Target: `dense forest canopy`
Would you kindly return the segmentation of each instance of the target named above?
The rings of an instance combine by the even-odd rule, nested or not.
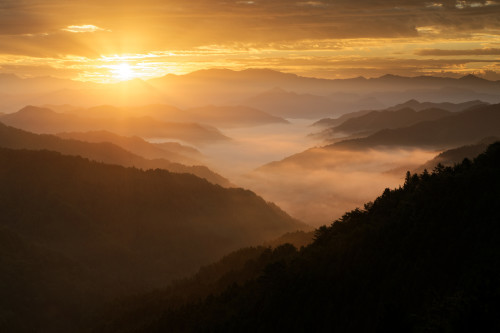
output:
[[[333,331],[348,332],[498,332],[500,328],[498,313],[500,309],[500,253],[498,245],[500,241],[500,172],[500,143],[495,143],[472,162],[467,159],[453,167],[438,166],[431,172],[425,171],[420,174],[407,174],[404,186],[392,190],[388,189],[374,201],[366,204],[364,208],[351,211],[331,225],[317,229],[314,243],[299,251],[290,246],[282,246],[270,252],[257,252],[243,265],[235,265],[235,271],[224,273],[212,287],[212,296],[172,304],[172,300],[176,293],[168,290],[147,295],[133,301],[125,301],[101,321],[101,332],[277,332],[290,331],[313,332]],[[179,286],[187,292],[200,283],[196,281]]]

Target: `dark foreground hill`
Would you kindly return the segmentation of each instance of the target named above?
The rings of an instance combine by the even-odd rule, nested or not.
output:
[[[226,189],[192,175],[170,173],[163,170],[144,171],[92,162],[78,157],[63,156],[56,152],[0,149],[0,332],[78,332],[83,319],[99,305],[117,296],[145,291],[163,286],[173,279],[192,273],[202,265],[212,262],[224,254],[242,247],[261,243],[304,226],[273,205],[266,202],[252,192],[241,189]]]
[[[466,160],[455,167],[437,168],[432,174],[408,175],[404,186],[393,190],[386,189],[374,202],[366,204],[364,209],[351,211],[330,226],[318,229],[313,243],[300,251],[283,245],[270,253],[246,254],[252,258],[246,265],[235,263],[236,269],[219,279],[219,283],[227,282],[225,290],[214,286],[212,296],[186,303],[173,302],[168,293],[153,293],[136,300],[136,304],[124,303],[100,323],[102,332],[498,332],[500,328],[500,223],[500,143],[495,143],[474,161]],[[239,273],[251,278],[242,283],[236,277]]]

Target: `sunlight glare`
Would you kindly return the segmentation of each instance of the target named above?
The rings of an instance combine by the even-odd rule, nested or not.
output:
[[[115,69],[112,71],[115,78],[120,81],[124,81],[133,79],[135,77],[135,73],[130,64],[126,63],[121,63],[117,65],[116,65]]]

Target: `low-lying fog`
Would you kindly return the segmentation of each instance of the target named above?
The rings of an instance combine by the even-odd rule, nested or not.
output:
[[[330,223],[348,211],[376,198],[386,187],[393,188],[403,183],[406,170],[412,170],[435,156],[437,151],[411,150],[401,150],[342,151],[320,148],[308,149],[314,147],[321,147],[323,143],[307,135],[318,130],[311,126],[312,120],[293,120],[288,124],[268,125],[250,128],[225,130],[224,134],[232,138],[231,142],[197,147],[207,157],[206,164],[215,171],[228,178],[236,185],[253,190],[267,200],[274,202],[291,215],[315,227]],[[269,166],[261,167],[274,161],[282,161]],[[296,155],[283,161],[280,160],[295,154]]]

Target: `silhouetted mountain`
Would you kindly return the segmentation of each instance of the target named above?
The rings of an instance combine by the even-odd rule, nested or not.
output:
[[[312,124],[312,126],[323,127],[332,127],[337,126],[349,119],[358,117],[366,114],[370,112],[372,112],[372,110],[359,110],[361,111],[357,111],[349,113],[344,114],[337,118],[324,118]]]
[[[29,331],[60,332],[82,331],[82,320],[105,302],[119,295],[132,294],[164,286],[167,282],[185,275],[233,250],[275,238],[286,232],[299,229],[304,226],[273,205],[247,190],[222,188],[192,175],[171,173],[161,170],[142,171],[137,169],[108,165],[46,151],[11,150],[1,148],[0,153],[0,236],[2,240],[0,244],[0,277],[2,293],[0,307],[2,331],[15,332]]]
[[[289,244],[299,249],[303,247],[307,246],[313,242],[314,238],[314,231],[297,231],[293,232],[289,232],[271,241],[265,242],[264,245],[273,248],[273,249],[285,244]]]
[[[141,138],[136,136],[132,137],[126,137],[117,135],[107,131],[94,131],[92,132],[82,132],[58,133],[57,136],[66,139],[72,139],[81,141],[97,143],[104,142],[112,143],[137,155],[150,159],[165,159],[172,162],[190,165],[197,164],[202,164],[192,156],[196,155],[202,157],[200,152],[193,148],[183,146],[177,143],[172,143],[177,147],[172,150],[169,150],[166,145],[161,146],[156,144],[150,143]],[[184,147],[185,156],[179,152]]]
[[[228,138],[215,128],[192,123],[161,122],[150,117],[124,117],[116,118],[103,116],[99,118],[87,117],[71,114],[56,113],[50,109],[28,106],[15,113],[6,115],[0,118],[2,122],[8,125],[36,133],[42,133],[53,134],[63,132],[80,132],[100,130],[105,130],[123,135],[136,135],[145,138],[172,138],[197,143],[206,143],[223,140],[228,140]]]
[[[335,143],[330,147],[347,148],[366,148],[380,146],[414,146],[427,147],[446,148],[474,143],[487,136],[500,136],[500,104],[480,106],[433,121],[427,121],[418,123],[408,127],[393,129],[385,129],[380,131],[365,138],[346,140]]]
[[[416,173],[421,173],[425,170],[433,170],[439,165],[446,167],[451,167],[462,162],[464,159],[468,159],[472,160],[482,153],[486,151],[487,147],[491,144],[497,141],[500,141],[500,138],[496,137],[488,137],[475,144],[473,144],[447,150],[441,153],[431,160],[430,160],[413,171]]]
[[[484,80],[462,80],[458,79],[426,76],[414,77],[403,77],[388,75],[379,78],[327,79],[310,78],[268,70],[250,69],[242,71],[235,71],[218,69],[195,72],[181,76],[171,75],[147,81],[160,91],[167,91],[174,96],[179,104],[194,106],[206,104],[240,104],[253,106],[277,116],[284,116],[285,109],[276,114],[260,105],[248,104],[244,102],[258,94],[276,87],[301,95],[314,95],[320,97],[326,97],[331,100],[330,113],[323,113],[323,116],[332,115],[338,115],[362,109],[380,109],[387,105],[401,103],[412,98],[436,102],[451,101],[465,102],[469,100],[478,99],[493,103],[500,103],[500,82]],[[301,118],[306,117],[315,110],[306,106],[301,113]],[[338,94],[356,94],[356,98],[343,98]],[[367,103],[360,103],[367,98],[377,98]],[[318,99],[316,107],[322,107]],[[287,102],[282,102],[283,107]]]
[[[153,145],[167,151],[167,152],[171,152],[179,154],[184,156],[188,156],[193,159],[198,160],[200,160],[204,158],[203,154],[195,148],[189,146],[183,145],[177,142],[162,142],[158,143],[153,143]]]
[[[52,150],[68,155],[77,155],[100,162],[144,169],[154,169],[158,168],[179,173],[190,173],[206,179],[213,183],[228,187],[232,184],[226,179],[204,166],[186,166],[178,163],[174,163],[164,159],[159,159],[149,160],[128,151],[114,144],[107,142],[103,142],[93,143],[75,140],[63,139],[53,135],[41,134],[39,135],[4,125],[0,122],[0,147],[15,149]]]
[[[213,69],[190,73],[185,75],[170,75],[145,81],[137,79],[108,85],[48,78],[21,79],[14,77],[6,78],[0,85],[0,91],[11,95],[2,111],[11,112],[27,104],[37,105],[54,104],[70,104],[88,107],[93,105],[108,104],[127,106],[142,105],[147,103],[176,105],[183,108],[210,105],[247,105],[243,102],[265,91],[278,87],[286,91],[295,92],[300,98],[295,97],[299,102],[310,94],[318,97],[310,100],[311,106],[304,105],[300,116],[293,112],[294,117],[305,118],[319,110],[324,110],[321,117],[337,115],[363,109],[378,109],[414,98],[420,100],[439,102],[448,101],[461,102],[478,99],[492,103],[500,103],[500,82],[469,77],[458,79],[425,76],[415,77],[403,77],[388,75],[379,78],[325,79],[310,78],[266,69],[249,69],[241,71],[234,71],[222,69]],[[331,101],[329,111],[323,107],[324,97]],[[286,115],[286,110],[282,109],[279,114],[273,114],[270,110],[258,108],[276,116]],[[297,106],[291,105],[292,109],[300,110]],[[282,105],[287,106],[285,100]]]
[[[337,133],[354,134],[365,133],[369,134],[382,129],[391,129],[410,126],[423,121],[432,121],[446,117],[452,114],[451,112],[435,108],[418,111],[409,108],[405,108],[394,111],[372,111],[366,114],[345,120],[343,123],[337,126],[330,128],[327,132]]]
[[[408,108],[418,111],[434,108],[445,110],[452,112],[456,112],[463,111],[472,107],[479,106],[483,106],[489,104],[485,102],[478,100],[469,101],[461,103],[454,103],[444,102],[440,103],[426,102],[420,102],[414,99],[411,99],[404,103],[393,106],[385,109],[385,110],[390,111],[395,111],[403,109]]]
[[[349,119],[362,116],[373,111],[396,111],[409,108],[418,111],[435,108],[454,112],[463,111],[472,107],[477,106],[487,105],[488,103],[477,100],[460,103],[453,103],[445,102],[441,103],[425,102],[420,102],[414,99],[412,99],[403,103],[380,110],[364,110],[348,113],[336,118],[324,118],[314,123],[313,126],[324,127],[332,127],[341,125],[344,122]]]
[[[200,301],[198,297],[189,298],[191,288],[197,285],[196,281],[183,285],[179,292],[186,291],[188,300],[178,298],[174,289],[148,294],[112,308],[98,331],[115,332],[159,332],[163,331],[182,332],[409,332],[431,331],[468,332],[474,331],[493,332],[500,330],[500,323],[497,314],[500,310],[498,282],[500,278],[500,210],[500,143],[496,143],[472,163],[469,159],[454,168],[440,168],[431,174],[407,175],[404,186],[393,190],[386,189],[376,200],[348,213],[328,227],[319,228],[311,245],[299,252],[291,246],[281,246],[270,252],[257,253],[258,249],[239,254],[250,257],[246,264],[234,260],[236,269],[225,268],[226,273],[210,284],[212,292],[203,291],[209,296]]]

